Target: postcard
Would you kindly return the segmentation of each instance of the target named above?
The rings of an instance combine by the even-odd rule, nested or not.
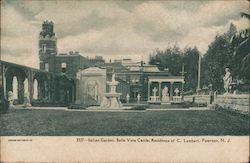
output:
[[[0,116],[0,162],[7,162],[249,162],[249,124],[250,90],[249,5],[249,1],[243,0],[218,1],[200,0],[99,0],[2,0],[1,5],[1,43],[0,82],[1,107]]]

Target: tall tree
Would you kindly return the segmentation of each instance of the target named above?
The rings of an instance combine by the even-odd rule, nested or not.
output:
[[[185,68],[185,79],[186,81],[185,86],[186,90],[191,90],[195,91],[197,87],[198,69],[198,62],[200,53],[196,47],[192,48],[186,48],[184,51],[183,64],[184,62]]]
[[[236,27],[232,24],[230,24],[230,26],[227,32],[221,35],[217,35],[214,40],[209,46],[208,50],[204,56],[203,60],[202,61],[202,79],[204,85],[207,85],[212,84],[214,89],[221,91],[223,90],[223,76],[225,72],[225,68],[230,68],[232,73],[235,62],[233,61],[234,49],[234,48],[230,42],[231,38],[237,33],[237,31]]]
[[[199,52],[196,47],[194,48],[190,48],[190,47],[183,50],[182,50],[177,46],[173,46],[175,47],[169,47],[165,50],[164,51],[156,50],[153,55],[151,55],[149,63],[152,64],[157,65],[160,70],[168,69],[170,74],[170,75],[174,75],[178,76],[181,75],[182,66],[184,63],[185,67],[185,72],[186,70],[185,79],[186,83],[185,86],[185,90],[195,90],[197,86],[197,80],[198,60]]]

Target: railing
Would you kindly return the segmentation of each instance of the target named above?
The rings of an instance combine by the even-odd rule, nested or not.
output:
[[[173,96],[173,101],[171,102],[182,102],[182,97],[180,96]]]
[[[150,96],[149,98],[149,102],[157,102],[155,103],[160,102],[161,102],[161,101],[159,96]]]

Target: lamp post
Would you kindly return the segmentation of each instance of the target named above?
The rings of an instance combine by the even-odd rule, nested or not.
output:
[[[201,89],[200,86],[200,78],[201,64],[201,56],[199,53],[198,66],[198,77],[197,90],[196,91],[198,95]]]

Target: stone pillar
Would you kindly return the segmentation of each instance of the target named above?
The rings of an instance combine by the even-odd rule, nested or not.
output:
[[[150,88],[151,82],[148,82],[148,102],[150,99]]]
[[[19,104],[23,103],[24,95],[24,79],[20,77],[18,79],[17,77],[18,85],[18,102]]]
[[[7,92],[6,77],[6,73],[5,66],[2,66],[2,70],[3,84],[3,97],[7,99],[8,98],[7,95],[8,97]]]
[[[158,92],[159,96],[160,101],[161,99],[161,82],[159,82],[159,90]]]
[[[8,95],[7,94],[7,88],[6,81],[6,77],[3,73],[2,78],[3,76],[3,96],[6,100],[7,98]]]
[[[33,78],[33,74],[31,70],[28,74],[28,87],[29,97],[31,101],[33,99],[34,85]]]
[[[184,101],[184,82],[180,83],[182,84],[181,87],[181,101]]]
[[[170,101],[174,100],[173,99],[173,86],[174,82],[172,80],[170,83]]]
[[[44,81],[41,80],[41,78],[38,82],[38,99],[43,99],[44,97],[44,88],[45,84],[44,86]]]
[[[49,102],[49,84],[47,80],[45,80],[44,83],[44,95],[43,93],[45,100],[46,98]]]
[[[76,79],[75,84],[76,82],[76,90],[75,88],[76,92],[76,95],[75,104],[80,104],[81,103],[80,99],[80,95],[79,92],[81,88],[80,87],[79,79]]]

